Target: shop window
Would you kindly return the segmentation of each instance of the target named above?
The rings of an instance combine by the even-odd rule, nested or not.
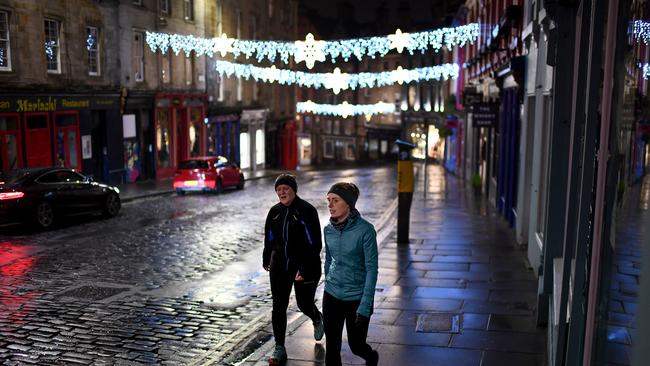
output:
[[[20,129],[18,115],[0,115],[0,168],[5,172],[14,169],[22,167],[21,150],[19,145],[21,140],[20,137]]]
[[[368,148],[369,154],[369,158],[372,159],[378,159],[379,157],[379,152],[378,154],[379,148],[379,142],[378,140],[373,138],[374,139],[369,139]]]
[[[0,71],[11,71],[11,53],[9,21],[9,16],[8,12],[4,11],[0,11]]]
[[[380,151],[381,155],[386,155],[388,151],[388,141],[386,140],[381,140],[380,145]]]
[[[132,68],[135,82],[140,82],[144,81],[144,36],[143,32],[137,31],[133,31],[132,58]]]
[[[58,21],[50,19],[45,19],[44,22],[45,44],[45,52],[47,63],[47,69],[48,73],[60,73],[60,27],[59,29],[60,24]]]
[[[158,167],[163,168],[167,168],[171,167],[170,154],[171,143],[170,138],[170,125],[169,110],[165,109],[160,109],[158,112],[158,118],[156,128],[156,145],[158,161]]]
[[[250,167],[250,140],[248,132],[244,132],[240,134],[240,162],[241,162],[240,166],[243,170]]]
[[[334,158],[334,144],[332,140],[326,140],[324,141],[323,150],[323,157],[328,158]]]
[[[256,144],[256,164],[264,164],[265,162],[265,146],[264,133],[262,129],[258,129],[256,132],[255,140]]]
[[[348,160],[352,161],[356,159],[355,148],[355,144],[353,143],[347,143],[346,146],[345,155],[345,159]]]
[[[201,114],[201,110],[197,109],[192,109],[191,114],[191,122],[189,128],[190,150],[190,156],[193,157],[201,156],[201,142],[203,137],[202,130]]]
[[[79,115],[77,111],[72,113],[55,113],[55,166],[66,167],[76,169],[80,169],[80,164],[79,147],[80,139],[78,133],[78,127]]]
[[[88,26],[86,29],[86,44],[88,59],[88,71],[89,75],[95,76],[100,75],[100,59],[99,36],[99,29],[95,27]]]

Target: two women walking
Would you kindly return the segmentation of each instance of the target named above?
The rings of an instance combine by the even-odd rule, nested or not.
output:
[[[375,228],[356,211],[356,202],[359,196],[359,189],[352,183],[341,182],[333,185],[327,195],[330,222],[324,229],[326,250],[325,257],[325,287],[322,315],[314,304],[314,296],[321,274],[320,252],[322,247],[319,221],[317,212],[313,206],[297,196],[297,182],[294,176],[282,173],[276,180],[275,187],[280,202],[272,207],[266,218],[263,263],[263,267],[270,272],[271,287],[273,302],[272,322],[276,347],[269,361],[270,366],[281,364],[288,359],[284,345],[287,319],[286,314],[292,285],[295,289],[297,303],[300,310],[312,320],[315,340],[321,340],[324,332],[326,337],[326,366],[342,365],[340,356],[343,326],[347,328],[348,340],[351,351],[365,360],[367,365],[377,365],[379,356],[366,342],[369,323],[373,310],[374,294],[378,271],[378,255]]]

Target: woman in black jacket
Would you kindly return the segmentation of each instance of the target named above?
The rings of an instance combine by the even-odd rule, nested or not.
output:
[[[299,309],[312,320],[314,327],[314,336],[317,341],[323,338],[324,330],[322,314],[316,307],[314,299],[316,290],[321,274],[320,252],[322,247],[321,236],[321,228],[317,211],[313,206],[296,195],[297,185],[295,177],[289,174],[280,174],[275,181],[275,190],[280,202],[271,208],[266,219],[263,258],[263,268],[270,272],[270,279],[273,303],[272,317],[273,329],[276,346],[273,354],[269,360],[269,365],[277,365],[286,361],[287,357],[284,345],[287,322],[287,311],[291,289],[295,287],[295,295]]]

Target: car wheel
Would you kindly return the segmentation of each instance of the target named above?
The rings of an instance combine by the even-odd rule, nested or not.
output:
[[[118,214],[121,207],[121,202],[119,196],[112,192],[107,195],[104,208],[103,213],[105,217],[113,217]]]
[[[43,229],[49,228],[53,225],[54,221],[54,209],[50,203],[46,201],[42,201],[36,206],[35,213],[35,221],[38,226]]]
[[[178,189],[177,188],[176,193],[179,195],[185,195],[186,192],[184,190]]]
[[[240,181],[238,185],[237,184],[237,189],[240,190],[244,188],[245,183],[245,179],[243,174],[240,174]]]

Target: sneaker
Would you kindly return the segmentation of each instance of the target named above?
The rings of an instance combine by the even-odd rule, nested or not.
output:
[[[313,321],[314,331],[314,336],[315,340],[319,341],[323,338],[324,332],[324,327],[323,316],[321,312],[317,312],[317,319],[314,323]]]
[[[269,359],[268,360],[269,365],[280,365],[284,364],[287,360],[287,354],[284,346],[278,345],[276,345],[273,353]]]
[[[373,350],[371,356],[367,361],[366,359],[366,365],[369,366],[376,366],[378,365],[379,355],[377,351],[375,350]]]

